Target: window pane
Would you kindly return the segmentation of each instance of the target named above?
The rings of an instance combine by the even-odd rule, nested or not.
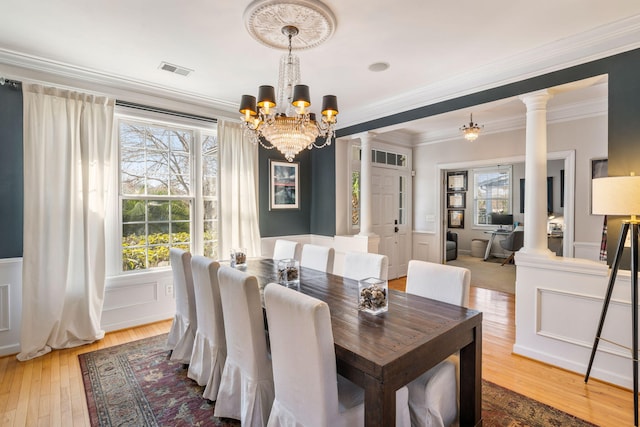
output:
[[[190,220],[190,202],[183,200],[176,201],[171,201],[171,218],[174,220],[182,220],[186,221]]]
[[[359,183],[360,179],[360,172],[356,171],[352,173],[352,201],[351,211],[352,225],[356,226],[359,225],[360,201],[360,187]]]
[[[387,164],[392,165],[396,165],[397,159],[397,155],[393,153],[387,153]]]
[[[376,151],[376,163],[380,163],[385,164],[386,162],[386,153],[382,151]]]
[[[216,219],[217,217],[217,201],[213,200],[205,200],[204,203],[204,218],[205,220],[209,220]]]
[[[148,201],[147,205],[148,213],[148,221],[165,221],[169,220],[169,201]]]
[[[490,214],[495,212],[500,213],[510,213],[511,209],[511,168],[500,168],[498,169],[482,169],[474,171],[473,175],[474,179],[474,194],[475,198],[474,209],[474,224],[479,225],[486,225],[490,224]]]
[[[145,221],[145,202],[140,200],[123,199],[122,202],[122,215],[123,223],[133,222],[138,221]]]

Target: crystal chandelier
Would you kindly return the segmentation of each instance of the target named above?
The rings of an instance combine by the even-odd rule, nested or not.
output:
[[[480,131],[484,126],[478,126],[478,124],[473,122],[473,118],[471,113],[470,117],[470,121],[468,125],[463,125],[460,129],[463,133],[466,140],[470,141],[474,141],[478,138]]]
[[[302,149],[321,148],[330,145],[335,133],[336,117],[338,113],[337,98],[333,95],[323,96],[321,121],[316,121],[316,115],[308,111],[310,104],[309,86],[300,84],[300,62],[298,57],[292,54],[292,38],[298,34],[298,27],[286,24],[281,30],[284,35],[288,37],[288,54],[283,55],[280,63],[277,102],[273,86],[264,85],[259,87],[257,103],[256,97],[249,95],[242,95],[239,112],[243,114],[242,119],[245,125],[245,132],[252,140],[267,149],[277,148],[290,163]]]

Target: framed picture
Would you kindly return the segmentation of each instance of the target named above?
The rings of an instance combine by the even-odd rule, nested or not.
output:
[[[467,191],[467,171],[457,171],[455,172],[447,172],[447,191],[451,192],[452,191]]]
[[[464,210],[449,210],[448,213],[448,228],[464,228]]]
[[[466,192],[453,192],[451,193],[447,193],[447,208],[460,208],[464,209],[466,206]]]
[[[599,178],[608,176],[608,159],[602,158],[598,159],[591,159],[591,179]],[[590,197],[589,198],[589,213],[593,216],[592,210],[591,189],[592,185],[590,185],[589,192]]]
[[[283,209],[299,209],[299,172],[298,174],[299,163],[295,162],[290,162],[270,160],[270,210]]]

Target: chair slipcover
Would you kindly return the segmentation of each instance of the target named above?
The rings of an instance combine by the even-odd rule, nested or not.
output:
[[[330,273],[334,272],[333,271],[334,256],[335,252],[333,248],[309,244],[305,244],[302,249],[302,253],[300,263],[301,267],[305,267]]]
[[[411,425],[417,427],[449,426],[458,419],[459,393],[459,358],[456,354],[450,356],[445,360],[417,378],[408,385],[409,391],[409,405],[411,416]],[[467,307],[469,302],[470,276],[470,271],[465,268],[414,260],[410,260],[408,266],[406,292],[455,305]]]
[[[289,259],[296,259],[296,254],[300,245],[300,243],[293,241],[279,239],[275,242],[273,254],[272,258],[276,260]]]
[[[174,290],[176,302],[176,311],[171,328],[168,335],[167,342],[167,348],[172,350],[170,359],[179,362],[186,364],[190,362],[197,325],[196,311],[191,266],[191,253],[175,248],[170,248],[170,261],[173,273]]]
[[[276,395],[269,420],[269,427],[360,426],[364,425],[364,390],[343,377],[337,375],[335,353],[329,308],[327,304],[317,299],[271,282],[265,289],[265,300],[271,345]],[[396,393],[397,407],[396,425],[401,426],[409,426],[409,418],[407,400],[407,390],[405,386]]]
[[[451,304],[467,307],[469,303],[470,275],[470,270],[465,268],[454,266],[415,260],[410,260],[408,266],[406,285],[406,292],[428,298],[445,302]]]
[[[221,266],[218,275],[227,343],[227,357],[214,411],[214,416],[239,419],[244,426],[266,426],[274,397],[274,388],[271,361],[268,355],[263,312],[259,286],[256,278],[244,272],[225,266]]]
[[[370,277],[387,280],[388,274],[388,257],[384,255],[372,253],[360,252],[347,252],[345,255],[343,276],[350,279],[359,280]]]
[[[194,255],[191,261],[197,317],[197,326],[194,344],[187,375],[201,386],[205,386],[203,397],[212,401],[216,400],[226,357],[226,342],[222,309],[217,273],[220,266],[218,262],[204,256]]]

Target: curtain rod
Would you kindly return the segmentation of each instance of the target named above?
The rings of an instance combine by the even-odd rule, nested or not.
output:
[[[20,81],[8,79],[2,76],[0,76],[0,86],[5,86],[5,85],[13,88],[17,88],[23,83]]]
[[[116,100],[116,106],[120,106],[125,107],[146,111],[166,114],[184,118],[193,119],[204,121],[212,123],[217,123],[217,119],[209,117],[202,116],[186,113],[175,111],[157,107],[153,107],[141,104],[118,100]]]

